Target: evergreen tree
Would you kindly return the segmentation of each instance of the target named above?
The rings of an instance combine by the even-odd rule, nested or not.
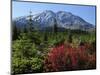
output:
[[[26,26],[24,26],[24,28],[23,32],[26,33],[28,32]]]
[[[13,24],[12,28],[13,26],[12,33],[13,31],[12,36],[12,40],[14,40],[18,39],[18,30],[16,26],[15,21],[13,21],[12,26]]]
[[[57,27],[57,23],[55,18],[54,21],[54,33],[57,33],[58,28]]]
[[[44,36],[44,41],[47,41],[48,39],[48,38],[46,30],[45,29]]]
[[[69,26],[68,33],[68,42],[71,43],[72,43],[72,36],[70,27],[71,25],[72,27],[72,22],[70,26]]]
[[[29,31],[28,29],[29,32],[33,32],[34,29],[32,20],[32,16],[31,13],[33,12],[30,11],[29,19],[28,23],[29,27]]]

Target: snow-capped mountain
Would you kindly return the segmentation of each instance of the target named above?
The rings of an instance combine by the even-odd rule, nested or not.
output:
[[[94,27],[95,26],[87,22],[80,17],[72,14],[72,13],[64,11],[59,11],[55,13],[55,12],[49,10],[45,10],[47,11],[44,11],[38,14],[34,15],[32,15],[32,20],[33,26],[38,27],[40,29],[42,29],[48,27],[53,27],[55,23],[56,25],[57,23],[57,26],[62,28],[69,29],[69,28],[72,29],[79,29],[84,30],[93,29]],[[15,22],[17,27],[22,28],[25,26],[28,26],[29,16],[22,16],[24,17],[19,17],[15,19],[14,18],[14,22]]]

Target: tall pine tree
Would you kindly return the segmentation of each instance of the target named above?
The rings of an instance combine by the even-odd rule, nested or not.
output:
[[[29,26],[28,30],[29,32],[33,32],[34,29],[32,19],[32,12],[30,11],[29,19],[28,24],[28,28]]]

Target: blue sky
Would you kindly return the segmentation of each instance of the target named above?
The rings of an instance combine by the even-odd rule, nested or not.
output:
[[[95,25],[95,20],[96,14],[95,16],[96,11],[95,10],[95,6],[85,6],[75,5],[71,5],[65,4],[67,5],[63,4],[54,4],[44,3],[40,3],[26,2],[19,2],[13,1],[12,6],[12,18],[20,17],[21,16],[25,16],[29,15],[29,11],[31,10],[33,15],[41,12],[45,10],[51,10],[55,12],[60,11],[65,11],[70,12],[75,15],[79,16],[85,20],[86,21],[94,25]]]

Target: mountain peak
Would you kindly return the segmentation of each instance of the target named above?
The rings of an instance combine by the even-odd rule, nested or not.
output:
[[[56,12],[60,14],[62,14],[60,13],[72,15],[72,13],[71,12],[61,11]]]
[[[46,10],[42,12],[41,15],[47,16],[51,16],[55,17],[56,15],[53,11],[49,10]]]
[[[54,12],[50,10],[46,10],[42,12],[49,13],[54,13]]]

